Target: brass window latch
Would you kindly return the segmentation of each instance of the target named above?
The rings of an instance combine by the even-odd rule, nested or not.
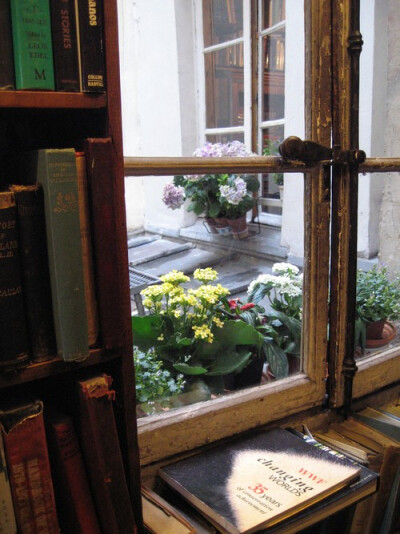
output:
[[[294,160],[306,163],[321,162],[334,165],[351,165],[363,163],[366,158],[365,152],[361,150],[341,150],[339,146],[330,147],[326,147],[310,140],[302,140],[295,136],[291,136],[283,140],[279,147],[279,154],[286,160]]]

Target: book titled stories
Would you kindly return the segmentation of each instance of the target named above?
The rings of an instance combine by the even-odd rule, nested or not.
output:
[[[340,458],[313,446],[287,430],[281,429],[274,429],[268,432],[245,438],[214,447],[209,450],[161,468],[159,474],[164,481],[177,491],[223,532],[231,534],[248,534],[276,524],[349,485],[360,477],[361,468],[345,458]]]
[[[15,77],[16,89],[55,90],[54,79],[53,56],[49,0],[11,0],[11,13],[13,42]]]

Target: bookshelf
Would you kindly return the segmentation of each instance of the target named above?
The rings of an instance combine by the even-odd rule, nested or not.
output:
[[[10,183],[10,155],[20,150],[50,148],[74,148],[81,151],[85,138],[108,137],[112,138],[113,160],[114,198],[110,199],[114,207],[116,256],[114,260],[118,267],[118,276],[109,282],[119,293],[123,319],[120,327],[122,334],[122,347],[107,350],[99,344],[90,350],[90,355],[85,361],[67,363],[57,356],[46,362],[34,363],[16,371],[0,373],[0,401],[25,396],[33,396],[51,404],[67,395],[74,383],[89,371],[111,374],[113,381],[112,388],[116,391],[115,416],[129,490],[138,531],[142,532],[140,489],[140,473],[135,408],[135,394],[130,315],[130,301],[124,195],[124,181],[119,70],[117,14],[117,0],[104,0],[104,34],[107,93],[78,93],[39,91],[0,91],[0,179],[2,185]],[[98,292],[107,288],[97,287]]]

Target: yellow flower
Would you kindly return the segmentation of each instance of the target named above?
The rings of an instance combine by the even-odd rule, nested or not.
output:
[[[210,329],[207,325],[203,325],[201,326],[193,326],[192,328],[194,331],[195,335],[195,339],[201,339],[206,340],[210,343],[212,343],[214,337]]]
[[[186,282],[190,280],[190,278],[183,273],[174,269],[168,273],[159,277],[164,282],[169,282],[174,285],[175,285]]]
[[[217,317],[213,317],[213,321],[217,327],[222,328],[224,323]]]
[[[153,300],[157,300],[161,299],[164,294],[164,288],[160,285],[153,285],[146,288],[141,291],[141,295],[146,298],[147,297]]]
[[[143,301],[143,306],[147,308],[151,308],[153,304],[153,301],[149,298],[145,298]]]
[[[193,274],[194,279],[201,281],[204,283],[207,283],[216,279],[218,274],[215,270],[209,267],[201,269],[196,269]]]
[[[164,340],[164,336],[162,333],[158,338],[157,336],[157,340],[162,341]]]

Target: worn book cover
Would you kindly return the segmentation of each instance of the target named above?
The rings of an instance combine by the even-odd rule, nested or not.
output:
[[[0,533],[9,534],[17,534],[17,529],[11,491],[11,486],[9,476],[8,467],[6,461],[3,437],[0,431]]]
[[[146,529],[152,534],[196,534],[197,530],[183,515],[155,492],[142,485],[141,497],[142,496],[143,519]]]
[[[40,184],[26,186],[18,185],[9,186],[15,197],[17,209],[18,232],[20,244],[20,253],[22,268],[23,292],[26,311],[32,361],[37,362],[49,360],[56,355],[56,347],[48,261],[44,207],[43,190]]]
[[[0,428],[3,436],[6,456],[9,472],[16,519],[19,532],[24,533],[30,532],[35,533],[51,534],[59,532],[54,492],[49,460],[43,415],[43,404],[40,400],[12,405],[0,406]]]
[[[49,0],[11,0],[11,12],[13,43],[16,89],[55,90],[54,80],[53,57]]]
[[[221,445],[199,454],[160,469],[160,476],[172,487],[179,492],[224,532],[231,534],[247,534],[275,524],[336,492],[358,479],[360,475],[360,467],[345,458],[340,458],[310,444],[284,429],[275,429],[268,432]]]

